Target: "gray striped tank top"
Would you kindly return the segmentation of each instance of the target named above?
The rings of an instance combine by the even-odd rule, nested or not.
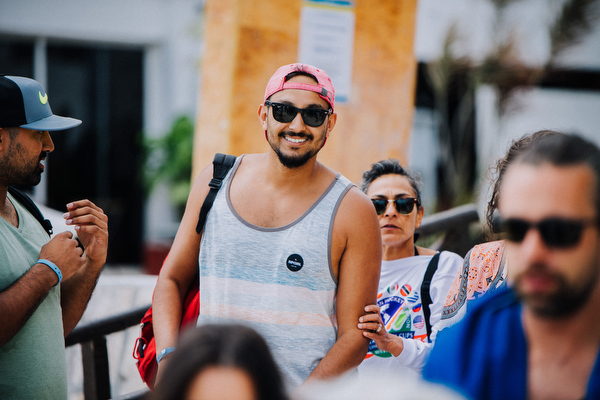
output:
[[[304,381],[335,342],[336,332],[335,298],[337,283],[331,268],[331,245],[333,221],[341,200],[353,184],[340,174],[307,212],[290,224],[276,228],[265,228],[252,225],[241,218],[232,207],[229,197],[230,183],[243,157],[238,157],[234,166],[225,179],[206,221],[199,256],[200,292],[200,313],[197,324],[214,323],[243,323],[257,330],[266,340],[291,390]]]

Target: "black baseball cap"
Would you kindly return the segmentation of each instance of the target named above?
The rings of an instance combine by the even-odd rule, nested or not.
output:
[[[42,87],[40,83],[32,79],[23,77],[0,75],[0,127],[6,128],[11,127],[19,127],[41,131],[55,131],[68,129],[80,125],[82,121],[74,118],[58,116],[52,113],[48,99],[48,95]]]

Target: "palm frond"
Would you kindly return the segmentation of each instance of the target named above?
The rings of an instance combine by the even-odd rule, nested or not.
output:
[[[590,31],[594,21],[600,17],[600,0],[567,0],[564,4],[561,10],[550,29],[551,56],[548,64],[552,64],[557,56],[568,47],[578,43],[584,35]]]

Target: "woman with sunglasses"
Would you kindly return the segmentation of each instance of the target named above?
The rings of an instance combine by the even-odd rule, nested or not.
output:
[[[371,199],[379,217],[383,248],[383,258],[378,293],[377,304],[365,307],[366,314],[359,319],[358,328],[363,330],[363,335],[371,340],[367,356],[358,369],[360,374],[403,373],[408,375],[418,376],[435,338],[432,329],[440,320],[443,305],[452,282],[462,264],[462,257],[452,252],[440,252],[415,245],[415,231],[420,225],[425,211],[421,201],[420,180],[408,171],[397,160],[389,159],[373,164],[371,169],[364,173],[361,188]]]

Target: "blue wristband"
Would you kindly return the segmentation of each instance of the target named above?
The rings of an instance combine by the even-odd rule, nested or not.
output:
[[[174,351],[177,348],[173,347],[169,347],[162,350],[156,355],[157,365],[165,355],[170,353]]]
[[[59,268],[52,262],[48,260],[44,259],[40,259],[35,263],[43,264],[51,268],[56,274],[58,278],[58,281],[54,286],[58,285],[62,280],[62,274]]]

